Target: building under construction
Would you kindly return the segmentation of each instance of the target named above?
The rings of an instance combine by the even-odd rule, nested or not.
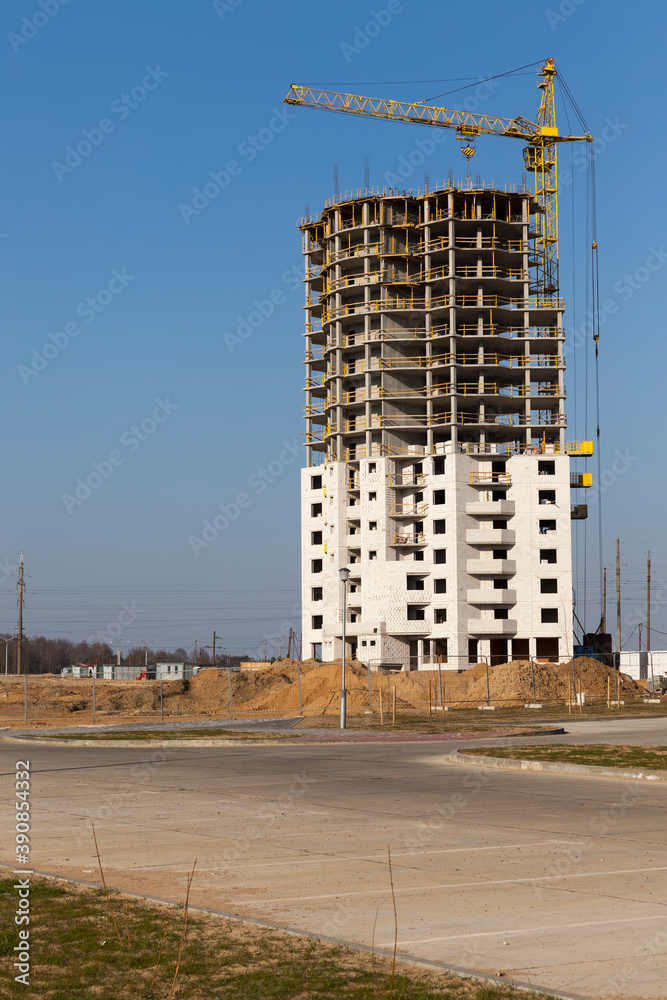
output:
[[[538,284],[540,204],[528,190],[451,184],[428,192],[362,191],[327,204],[319,218],[302,220],[306,292],[306,467],[302,472],[303,655],[330,659],[341,655],[343,599],[338,569],[349,566],[346,653],[374,666],[417,669],[436,663],[458,670],[487,656],[494,662],[531,657],[561,659],[572,656],[571,518],[586,516],[586,506],[571,503],[571,488],[590,485],[589,475],[571,472],[570,456],[591,454],[591,442],[566,442],[562,300]]]

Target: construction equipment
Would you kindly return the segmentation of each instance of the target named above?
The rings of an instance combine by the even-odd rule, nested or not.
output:
[[[582,135],[559,135],[556,122],[554,86],[557,73],[554,60],[549,58],[538,74],[538,87],[542,92],[536,123],[519,116],[512,118],[474,114],[468,111],[454,110],[417,103],[407,103],[292,85],[284,103],[371,117],[455,129],[458,137],[464,144],[462,151],[469,161],[475,151],[474,142],[479,135],[498,135],[521,139],[526,143],[523,153],[525,169],[536,175],[535,193],[542,210],[538,220],[538,230],[536,239],[538,295],[549,298],[558,290],[558,223],[556,147],[558,143],[578,141],[593,142],[593,136],[587,131]]]
[[[604,631],[604,616],[594,633],[586,633],[579,619],[573,609],[573,615],[581,631],[581,643],[574,645],[573,652],[574,657],[585,656],[592,659],[596,659],[608,666],[614,665],[614,655],[612,651],[612,636]],[[575,639],[578,638],[575,632]]]

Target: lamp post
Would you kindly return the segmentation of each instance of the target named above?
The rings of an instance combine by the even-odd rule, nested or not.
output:
[[[145,665],[147,668],[148,664],[148,643],[144,640],[140,640],[144,646],[145,648]]]
[[[339,570],[339,574],[343,587],[343,603],[342,626],[342,660],[341,683],[340,706],[340,730],[346,729],[346,699],[345,678],[346,656],[346,645],[347,583],[350,573],[348,568],[344,567]]]

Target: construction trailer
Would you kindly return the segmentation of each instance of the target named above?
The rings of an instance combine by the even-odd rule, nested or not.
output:
[[[200,670],[200,666],[189,663],[157,663],[155,667],[155,678],[158,680],[173,680],[186,679],[190,678]]]

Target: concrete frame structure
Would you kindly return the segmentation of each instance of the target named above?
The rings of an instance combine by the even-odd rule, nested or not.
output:
[[[565,443],[563,299],[537,296],[533,285],[537,263],[534,218],[540,207],[528,190],[452,186],[423,193],[359,193],[326,206],[320,218],[302,220],[306,292],[306,466],[302,475],[303,655],[341,656],[342,604],[338,568],[350,567],[346,652],[371,665],[419,670],[438,663],[459,670],[487,656],[494,662],[535,657],[561,660],[572,655],[570,518],[586,516],[585,506],[570,507],[570,487],[590,485],[588,475],[570,477],[570,454],[591,454],[591,442]]]

